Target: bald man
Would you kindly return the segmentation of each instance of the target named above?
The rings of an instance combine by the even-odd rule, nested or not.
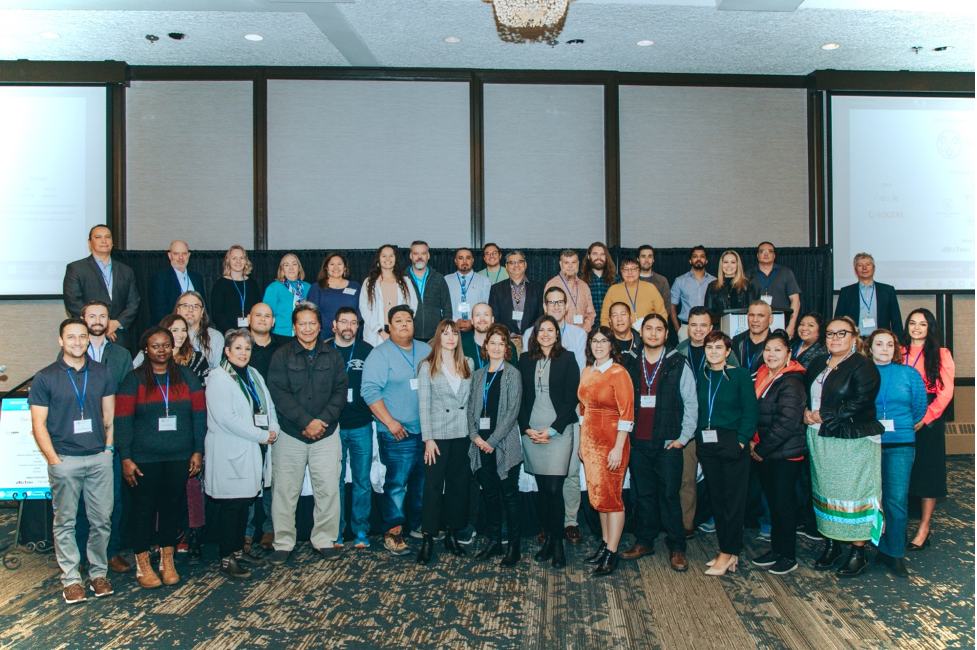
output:
[[[186,291],[193,290],[203,293],[204,289],[203,279],[200,275],[193,271],[188,270],[188,263],[191,255],[187,243],[177,240],[172,242],[167,253],[169,264],[152,277],[149,286],[149,295],[150,313],[153,324],[157,324],[163,318],[173,312],[177,298]]]

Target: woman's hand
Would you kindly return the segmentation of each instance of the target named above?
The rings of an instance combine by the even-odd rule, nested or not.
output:
[[[189,464],[189,476],[191,477],[195,476],[201,472],[202,466],[202,453],[194,453],[191,457]]]
[[[918,432],[924,425],[924,424],[922,420],[914,424],[914,432]]]
[[[821,418],[819,411],[814,411],[811,415],[813,422],[819,424],[823,424],[823,420]]]
[[[623,458],[623,448],[615,446],[609,453],[607,459],[607,468],[611,471],[618,470],[621,466]]]
[[[548,444],[551,437],[550,433],[548,428],[542,429],[536,431],[534,442],[538,444]]]
[[[122,460],[122,468],[124,480],[130,487],[134,487],[138,484],[136,476],[142,477],[143,473],[139,469],[137,465],[130,459]]]
[[[479,436],[473,442],[481,451],[487,454],[493,454],[494,448],[488,445],[488,443]]]
[[[436,461],[436,456],[440,456],[440,451],[436,441],[432,440],[425,441],[424,461],[426,465],[434,465]]]
[[[277,432],[268,430],[269,436],[267,440],[264,444],[268,445],[272,444],[276,441],[278,436]]]
[[[805,408],[803,416],[803,422],[807,425],[812,425],[815,423],[812,417],[813,414],[811,410]]]

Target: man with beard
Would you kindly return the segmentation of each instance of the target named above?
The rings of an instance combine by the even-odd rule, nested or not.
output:
[[[203,279],[196,271],[188,270],[188,264],[191,254],[187,244],[179,239],[171,243],[167,255],[170,265],[155,274],[150,281],[149,299],[151,319],[153,323],[157,323],[170,313],[178,297],[184,292],[192,290],[203,292]]]
[[[472,307],[472,330],[461,334],[462,349],[465,356],[471,359],[476,369],[483,367],[486,362],[481,358],[480,351],[489,328],[495,321],[493,310],[487,303],[478,303]],[[514,343],[510,342],[513,360],[519,356]]]
[[[683,325],[687,324],[689,312],[692,307],[704,305],[705,296],[709,283],[717,279],[704,270],[708,262],[706,250],[700,245],[693,248],[690,252],[689,262],[691,267],[690,271],[676,278],[671,287],[671,320],[680,340],[687,338],[688,334]]]
[[[442,320],[453,316],[451,296],[444,276],[427,265],[430,258],[429,246],[426,242],[418,240],[411,244],[409,255],[411,265],[407,274],[416,291],[418,302],[414,325],[415,323],[414,337],[419,340],[428,341],[433,337],[438,325]]]
[[[473,306],[481,302],[488,302],[492,283],[487,276],[474,273],[472,269],[474,260],[472,250],[464,247],[456,250],[455,261],[457,272],[445,278],[450,294],[451,313],[460,331],[464,332],[472,329],[471,312]]]
[[[589,246],[580,276],[583,281],[589,286],[596,315],[602,313],[602,309],[605,295],[609,287],[616,282],[616,267],[608,249],[602,242],[594,242]]]
[[[210,327],[209,316],[205,308],[202,295],[196,291],[186,291],[178,297],[174,313],[182,317],[187,323],[189,339],[193,348],[203,354],[212,370],[218,367],[222,357],[224,346],[223,334]]]
[[[647,244],[639,247],[637,257],[640,268],[640,280],[652,283],[659,291],[666,306],[670,305],[671,297],[670,287],[667,280],[664,276],[653,271],[654,257],[654,248]]]

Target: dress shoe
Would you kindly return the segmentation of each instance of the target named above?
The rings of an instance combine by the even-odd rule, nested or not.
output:
[[[839,577],[854,577],[861,574],[867,569],[869,564],[867,558],[865,545],[859,546],[852,544],[848,557],[844,564],[835,571]]]
[[[679,572],[685,572],[688,568],[687,560],[683,552],[673,551],[670,554],[670,565],[673,570]]]
[[[582,540],[582,536],[577,525],[573,525],[565,527],[565,533],[567,541],[572,544],[579,544]]]
[[[605,549],[601,561],[593,571],[594,575],[602,576],[612,574],[617,567],[619,560],[619,554]]]
[[[460,544],[455,535],[454,531],[446,530],[444,537],[444,548],[456,557],[462,557],[467,555],[466,551]]]
[[[727,572],[731,573],[735,573],[738,565],[738,556],[734,555],[731,555],[729,560],[724,564],[720,566],[720,562],[715,562],[711,568],[705,571],[705,575],[716,576],[724,576]]]
[[[646,555],[650,555],[655,553],[654,546],[644,546],[636,543],[621,554],[621,558],[627,560],[635,560]]]
[[[545,562],[549,560],[553,557],[554,549],[554,539],[551,537],[547,537],[542,546],[534,556],[534,560],[538,562]]]
[[[584,562],[588,564],[597,564],[606,549],[607,545],[603,540],[593,554],[584,559]]]
[[[505,548],[500,540],[495,540],[497,541],[490,542],[480,551],[474,555],[474,560],[485,560],[494,556],[506,554]]]
[[[420,550],[416,558],[416,563],[423,565],[427,565],[431,560],[434,554],[434,539],[432,535],[424,534],[422,541]]]
[[[251,577],[251,573],[239,565],[235,556],[233,555],[221,559],[221,566],[220,570],[223,574],[232,579],[246,579]]]
[[[693,538],[695,533],[694,529],[685,528],[685,536],[687,540]]]
[[[506,567],[511,567],[516,565],[519,561],[521,557],[519,541],[515,542],[510,542],[507,546],[505,554],[499,566]]]
[[[108,559],[108,568],[114,572],[118,572],[122,573],[131,570],[132,566],[128,562],[121,554]]]
[[[842,555],[843,551],[841,543],[838,541],[827,537],[825,547],[821,555],[815,562],[815,568],[821,570],[830,569]]]
[[[553,544],[552,566],[555,568],[562,568],[566,566],[566,559],[564,545],[562,539],[555,539]]]
[[[249,567],[247,566],[256,567],[266,566],[267,562],[264,558],[256,556],[249,552],[244,552],[243,550],[234,554],[237,562],[240,566]]]
[[[905,550],[912,552],[919,551],[931,545],[929,532],[921,545],[917,545],[911,541],[906,544]]]

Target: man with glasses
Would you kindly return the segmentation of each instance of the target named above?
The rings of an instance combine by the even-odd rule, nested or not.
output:
[[[589,285],[577,277],[579,265],[579,260],[577,252],[571,249],[566,249],[561,252],[560,262],[560,273],[545,284],[544,291],[548,291],[551,287],[559,287],[565,291],[567,298],[567,303],[565,307],[565,317],[568,322],[581,328],[584,332],[588,332],[592,329],[596,318],[596,314]]]
[[[625,302],[631,306],[632,325],[637,332],[644,317],[651,313],[656,313],[667,319],[667,313],[663,299],[657,288],[653,284],[640,282],[640,268],[638,262],[633,258],[628,258],[621,262],[620,271],[623,281],[610,287],[605,295],[603,308],[601,314],[600,324],[604,326],[610,326],[610,305],[619,302]]]
[[[747,314],[747,321],[748,329],[733,337],[733,352],[730,357],[735,356],[742,361],[743,367],[749,370],[750,374],[755,377],[758,370],[764,365],[763,354],[764,347],[773,323],[773,317],[772,310],[769,304],[762,300],[755,300],[750,304]]]
[[[491,307],[497,322],[506,326],[512,334],[517,348],[521,348],[521,338],[526,329],[532,326],[538,317],[542,315],[542,286],[526,278],[527,263],[522,251],[515,250],[506,255],[506,268],[509,274],[509,281],[496,284],[491,287],[488,303]]]
[[[561,345],[565,349],[573,353],[580,369],[584,368],[586,364],[585,350],[586,346],[587,332],[579,326],[566,322],[567,302],[566,292],[561,287],[550,287],[545,290],[544,299],[544,314],[551,316],[556,320],[560,330]],[[533,328],[529,327],[524,334],[522,352],[527,352]]]
[[[671,287],[671,301],[670,311],[671,321],[680,341],[685,339],[688,335],[686,331],[682,326],[688,322],[689,311],[694,307],[704,305],[706,292],[710,283],[717,279],[705,270],[708,262],[706,250],[701,244],[691,249],[689,259],[690,271],[676,278]]]
[[[457,271],[444,278],[450,294],[451,314],[461,332],[472,330],[471,310],[474,305],[481,302],[488,302],[492,285],[491,281],[486,277],[476,273],[472,270],[474,259],[472,250],[468,248],[458,248],[454,260]],[[438,323],[434,323],[435,329]]]
[[[791,311],[790,317],[786,327],[789,337],[793,338],[800,313],[800,288],[791,269],[776,264],[776,250],[773,244],[769,242],[762,242],[757,248],[757,257],[758,265],[749,272],[749,279],[754,288],[758,291],[761,299],[777,311]]]
[[[503,281],[509,279],[508,272],[501,263],[501,250],[495,243],[487,243],[483,248],[483,260],[486,265],[484,269],[478,271],[478,274],[483,275],[489,279],[492,285]]]
[[[638,247],[637,259],[640,267],[640,280],[650,282],[656,286],[660,293],[666,306],[670,305],[671,295],[669,283],[664,276],[653,271],[653,267],[655,256],[654,248],[648,244]]]

